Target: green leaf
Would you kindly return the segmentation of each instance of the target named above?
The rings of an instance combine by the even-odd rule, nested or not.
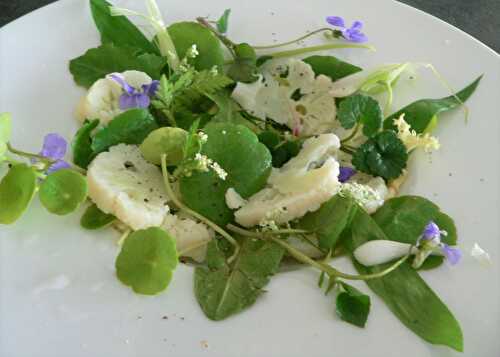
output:
[[[4,159],[4,155],[7,151],[7,144],[9,141],[11,136],[12,128],[12,122],[11,115],[8,113],[0,113],[0,164]]]
[[[185,57],[187,51],[194,44],[196,45],[199,55],[193,60],[193,64],[197,70],[210,69],[214,66],[221,67],[224,62],[224,54],[220,42],[211,31],[197,23],[193,22],[179,22],[173,24],[168,27],[168,31],[176,48],[178,55],[181,58]]]
[[[111,214],[107,214],[101,211],[94,203],[87,208],[80,221],[80,225],[84,228],[90,230],[94,230],[102,228],[107,226],[114,222],[117,219]]]
[[[146,109],[132,109],[118,115],[110,121],[108,125],[97,132],[93,140],[91,147],[95,154],[105,151],[110,147],[121,143],[130,144],[141,144],[149,134],[149,133],[158,128],[154,118]]]
[[[271,153],[272,157],[272,166],[277,168],[281,167],[292,158],[298,155],[302,147],[303,141],[302,139],[290,140],[283,140],[282,138],[276,130],[267,130],[262,132],[258,134],[259,141],[263,143],[267,147]]]
[[[481,75],[469,85],[454,95],[438,99],[422,99],[410,104],[391,115],[384,120],[384,129],[394,129],[393,121],[398,118],[403,114],[405,114],[405,121],[418,133],[422,133],[427,130],[430,125],[437,117],[437,115],[443,112],[451,110],[462,104],[464,102],[473,94],[483,76]]]
[[[36,191],[36,177],[35,170],[25,164],[19,164],[13,166],[0,182],[0,224],[10,224],[15,222],[22,215],[29,205]]]
[[[399,177],[406,166],[408,157],[407,149],[401,140],[397,136],[395,132],[386,130],[377,134],[373,137],[369,139],[358,148],[354,154],[352,160],[353,165],[360,171],[376,176],[384,177],[387,180]]]
[[[416,245],[418,239],[421,235],[425,227],[430,221],[434,221],[440,228],[447,231],[449,235],[441,237],[443,242],[450,245],[456,245],[457,239],[457,234],[455,225],[452,219],[448,216],[440,211],[439,207],[430,201],[422,197],[414,196],[403,196],[387,200],[384,204],[372,217],[390,240]],[[437,256],[429,256],[420,269],[429,269],[437,267],[443,262],[443,257]]]
[[[219,91],[219,92],[207,95],[217,106],[218,110],[212,119],[212,122],[220,122],[227,123],[240,124],[245,125],[247,121],[244,119],[240,113],[241,109],[237,103],[230,97],[230,94],[225,91]]]
[[[386,304],[393,313],[399,318],[402,323],[419,336],[430,343],[449,346],[459,351],[463,351],[463,337],[460,325],[446,306],[410,265],[406,262],[399,266],[396,270],[381,278],[365,281],[368,285]],[[370,240],[377,239],[388,239],[383,231],[367,213],[360,209],[356,213],[351,228],[351,239],[346,240],[345,245],[351,253],[359,246]],[[353,259],[355,266],[360,274],[368,274],[382,271],[393,263],[389,263],[371,267],[364,267]]]
[[[120,46],[128,46],[139,49],[145,52],[150,53],[160,54],[156,46],[144,36],[142,32],[124,16],[112,16],[109,9],[111,5],[110,3],[104,0],[90,0],[90,7],[94,21],[101,35],[102,43],[105,44],[111,43]]]
[[[312,66],[312,68],[316,76],[321,75],[325,75],[329,77],[334,81],[355,73],[361,71],[361,68],[346,62],[340,60],[335,57],[331,56],[327,56],[313,55],[302,60]]]
[[[170,282],[174,271],[178,262],[178,257],[176,249],[175,240],[165,231],[157,227],[152,227],[144,230],[139,230],[132,233],[126,238],[124,242],[115,264],[118,279],[126,285],[131,287],[136,293],[148,295],[154,295],[166,289]]]
[[[76,210],[85,200],[87,196],[88,190],[87,182],[85,177],[79,173],[70,169],[63,169],[55,172],[47,176],[47,177],[40,186],[39,195],[40,200],[43,206],[50,212],[57,215],[66,215]]]
[[[249,83],[253,83],[259,78],[257,74],[257,59],[255,51],[248,43],[242,43],[235,46],[234,49],[235,57],[234,61],[229,68],[227,73],[229,77],[238,82]]]
[[[264,63],[274,58],[270,55],[263,55],[258,57],[256,63],[257,67],[261,67]]]
[[[326,202],[317,210],[309,213],[299,220],[297,227],[303,229],[310,231],[316,234],[320,247],[326,250],[334,249],[343,231],[349,227],[356,210],[357,204],[350,196],[343,197],[339,195],[335,195],[330,200]]]
[[[136,70],[144,72],[154,79],[159,79],[162,68],[166,65],[166,60],[158,55],[146,53],[142,53],[130,47],[118,47],[112,44],[105,44],[99,47],[90,49],[83,55],[71,60],[69,66],[70,71],[76,83],[84,87],[88,88],[99,79],[104,78],[107,74],[115,72],[122,72],[128,70]]]
[[[216,23],[217,29],[221,34],[223,34],[227,32],[228,26],[229,18],[231,11],[231,9],[225,9],[225,10],[221,16]]]
[[[87,121],[76,133],[72,143],[73,161],[75,164],[84,169],[86,169],[95,156],[95,154],[91,147],[92,141],[92,133],[99,123],[100,120],[96,119],[89,122]]]
[[[339,283],[344,291],[339,293],[336,299],[336,314],[343,320],[359,327],[364,327],[366,323],[370,310],[370,297],[361,292],[354,287],[343,282]]]
[[[263,291],[262,289],[268,284],[270,277],[278,271],[279,265],[284,254],[284,249],[274,243],[261,240],[255,240],[244,238],[240,251],[233,264],[229,267],[224,261],[224,254],[218,249],[215,239],[209,243],[207,258],[207,267],[197,267],[195,271],[195,293],[197,300],[206,316],[213,320],[222,320],[237,313],[253,304]]]
[[[337,117],[341,124],[345,129],[349,129],[353,128],[355,124],[359,123],[363,125],[363,134],[368,137],[375,135],[381,129],[383,117],[382,111],[378,102],[371,97],[359,94],[354,95],[346,98],[340,103]]]
[[[161,164],[161,158],[163,154],[166,154],[167,165],[178,165],[183,160],[184,154],[183,150],[187,137],[188,133],[184,130],[180,128],[170,127],[164,127],[152,131],[146,138],[140,146],[141,152],[145,159],[154,164],[159,165]]]
[[[242,197],[247,198],[264,187],[271,170],[271,155],[265,146],[258,142],[257,136],[245,126],[226,123],[209,123],[203,130],[208,136],[208,142],[203,146],[202,153],[219,164],[228,174],[227,179],[221,180],[214,172],[195,172],[189,177],[183,177],[180,181],[180,188],[184,201],[188,206],[223,227],[233,219],[233,212],[226,206],[225,197],[226,190],[233,187]]]

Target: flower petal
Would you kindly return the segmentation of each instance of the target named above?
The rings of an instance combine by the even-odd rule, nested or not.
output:
[[[443,254],[450,263],[452,265],[453,265],[457,264],[460,260],[462,256],[461,252],[458,248],[454,248],[445,244],[444,243],[441,250]]]
[[[45,136],[43,146],[41,152],[40,150],[40,155],[51,159],[57,160],[63,158],[66,153],[67,149],[67,141],[63,137],[56,133],[50,133]]]
[[[158,89],[160,83],[158,80],[154,80],[149,84],[148,85],[146,84],[142,85],[143,93],[149,96],[149,97],[153,97]]]
[[[342,165],[339,169],[339,174],[338,178],[339,182],[343,183],[348,181],[352,176],[356,174],[356,170],[354,168],[348,167],[342,167]]]
[[[143,93],[138,93],[131,95],[127,95],[129,94],[125,93],[120,96],[119,103],[120,109],[125,110],[133,108],[146,108],[150,105],[150,100],[149,96]]]
[[[351,42],[360,43],[365,42],[368,40],[367,36],[356,29],[346,29],[342,31],[342,33],[343,37],[347,40]]]
[[[63,160],[59,160],[57,161],[47,169],[47,173],[50,174],[56,171],[63,169],[70,168],[71,166],[70,164]]]
[[[124,91],[130,95],[132,95],[136,92],[135,88],[128,84],[121,73],[113,73],[106,76],[108,77],[120,85]]]
[[[423,233],[423,239],[430,240],[431,240],[436,237],[440,237],[441,233],[440,229],[435,222],[431,221],[425,226]]]
[[[363,23],[361,21],[357,20],[358,21],[354,21],[350,28],[350,30],[359,32],[362,28],[363,27]]]
[[[328,23],[333,26],[345,28],[345,22],[343,18],[339,16],[330,16],[326,17],[327,24]]]
[[[491,266],[492,262],[489,254],[484,250],[480,247],[478,243],[475,243],[471,251],[471,256],[477,260],[481,265],[486,266]]]

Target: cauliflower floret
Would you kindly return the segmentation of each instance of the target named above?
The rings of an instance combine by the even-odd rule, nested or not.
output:
[[[246,227],[254,226],[264,222],[267,224],[272,221],[279,225],[301,217],[307,213],[316,210],[338,192],[340,185],[338,181],[339,167],[338,163],[331,155],[335,153],[340,144],[338,138],[333,134],[323,134],[306,140],[302,149],[299,154],[280,169],[274,169],[268,180],[267,187],[250,197],[247,204],[235,212],[235,221]]]
[[[176,247],[179,254],[186,257],[190,257],[196,261],[200,262],[205,259],[207,246],[208,241],[213,238],[214,234],[212,230],[208,228],[205,224],[196,222],[190,218],[176,216],[178,215],[167,214],[161,228],[166,230],[176,241]]]
[[[255,82],[250,84],[238,83],[232,94],[233,98],[246,110],[253,115],[263,119],[270,118],[279,123],[286,125],[303,136],[308,136],[330,131],[339,125],[335,120],[336,114],[336,108],[334,99],[330,94],[332,87],[332,82],[329,77],[322,75],[316,77],[310,65],[298,59],[279,59],[266,62],[262,67],[262,76]]]
[[[226,191],[225,195],[226,205],[231,209],[238,209],[240,208],[247,203],[247,200],[243,199],[235,189],[231,187]]]
[[[141,155],[139,148],[134,145],[120,144],[110,148],[109,152],[100,153],[89,166],[87,173],[89,196],[99,209],[106,213],[111,213],[134,230],[143,229],[154,226],[160,226],[163,221],[165,214],[169,212],[169,207],[167,203],[167,195],[164,187],[162,175],[159,169],[145,160]]]
[[[119,99],[123,91],[120,85],[115,81],[110,78],[106,77],[96,81],[89,89],[86,95],[80,101],[76,110],[76,116],[82,122],[86,119],[99,119],[101,125],[105,125],[117,115],[123,112],[119,105]],[[146,73],[134,70],[122,72],[123,79],[131,86],[140,90],[143,85],[147,85],[151,84],[152,80]]]

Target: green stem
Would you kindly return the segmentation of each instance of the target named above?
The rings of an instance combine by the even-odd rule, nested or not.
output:
[[[355,44],[341,43],[337,43],[333,44],[329,44],[313,46],[291,50],[281,51],[267,54],[274,58],[278,58],[295,56],[300,55],[311,52],[321,51],[326,50],[346,48],[358,48],[367,49],[372,51],[376,51],[374,47],[370,45]]]
[[[169,179],[169,174],[167,170],[166,159],[166,154],[163,154],[161,158],[161,165],[164,182],[167,193],[169,197],[179,209],[192,216],[204,223],[222,236],[231,243],[234,247],[234,252],[232,256],[227,260],[230,264],[238,254],[240,248],[238,242],[230,235],[216,224],[211,221],[202,215],[192,210],[182,203],[176,196],[171,187]]]
[[[26,152],[13,148],[10,143],[7,143],[7,147],[10,152],[16,155],[32,159],[35,159],[40,161],[46,164],[52,164],[55,162],[54,161],[43,156]]]
[[[162,111],[167,118],[171,126],[176,127],[178,126],[176,122],[175,118],[170,110],[164,109]]]
[[[202,17],[199,17],[196,19],[198,23],[206,28],[212,32],[228,49],[231,53],[231,55],[235,58],[236,56],[234,52],[235,43],[234,43],[225,36],[220,33],[217,29],[213,27],[207,19]]]
[[[336,37],[335,35],[336,33],[334,29],[328,28],[322,28],[311,32],[296,39],[278,44],[261,46],[251,46],[256,50],[260,50],[277,48],[286,46],[297,43],[298,42],[314,35],[323,32],[331,32],[332,37]]]
[[[358,122],[355,127],[351,134],[346,138],[341,140],[340,143],[343,144],[347,143],[348,142],[355,137],[359,130],[360,126],[359,122]]]
[[[355,151],[354,151],[349,148],[342,145],[340,148],[340,150],[348,154],[353,155]]]
[[[131,232],[130,228],[129,230],[128,228],[120,237],[116,244],[121,247],[123,244],[123,243],[128,236]]]
[[[384,115],[387,117],[389,114],[391,110],[393,99],[393,91],[391,83],[387,82],[385,82],[386,87],[387,91],[387,97],[386,104],[384,110]]]

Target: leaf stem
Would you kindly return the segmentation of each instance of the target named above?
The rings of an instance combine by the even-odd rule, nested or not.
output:
[[[358,122],[355,127],[354,129],[349,136],[344,139],[343,139],[339,142],[342,144],[344,144],[348,142],[355,137],[359,130],[360,126],[359,122]]]
[[[128,236],[131,232],[131,229],[127,229],[120,237],[116,244],[121,247],[123,244],[123,243]]]
[[[16,155],[32,159],[35,159],[40,161],[46,164],[52,164],[56,161],[54,161],[45,157],[41,155],[30,153],[13,148],[10,143],[7,143],[7,147],[10,152]]]
[[[260,46],[251,46],[256,50],[260,50],[277,48],[286,46],[294,44],[300,41],[317,34],[323,32],[331,32],[332,37],[337,37],[336,34],[337,34],[335,30],[331,28],[321,28],[319,29],[311,32],[296,39],[281,43],[277,44]]]
[[[234,52],[235,43],[234,43],[225,36],[220,33],[217,29],[213,27],[207,19],[202,17],[197,17],[197,22],[212,32],[228,49],[233,57],[233,58],[237,58]]]
[[[367,49],[372,51],[376,51],[374,47],[370,45],[357,44],[343,43],[335,43],[331,44],[319,45],[302,48],[291,50],[280,51],[267,54],[274,58],[279,58],[295,56],[305,54],[305,53],[321,51],[334,49],[349,48],[358,48]]]
[[[202,215],[192,210],[182,203],[176,196],[171,187],[169,179],[169,174],[167,170],[166,159],[166,154],[163,154],[161,158],[161,167],[165,186],[167,193],[169,197],[175,204],[179,209],[201,221],[213,229],[231,243],[234,247],[234,251],[232,256],[228,258],[228,263],[232,262],[238,254],[240,249],[238,242],[230,235],[216,224],[211,221]]]

